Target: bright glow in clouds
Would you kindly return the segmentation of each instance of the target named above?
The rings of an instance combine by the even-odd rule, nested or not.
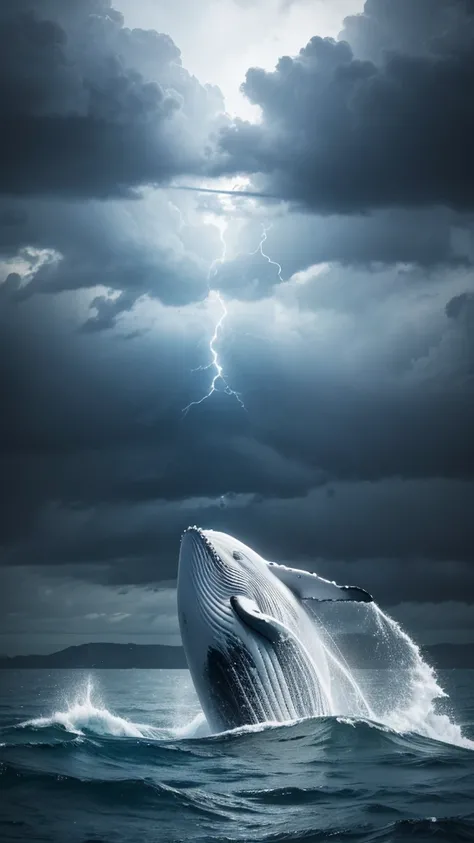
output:
[[[228,113],[250,120],[258,119],[259,109],[248,101],[239,90],[249,67],[256,66],[272,71],[281,55],[294,55],[315,35],[336,37],[341,30],[344,16],[362,12],[364,0],[272,0],[257,0],[246,2],[239,0],[203,0],[198,4],[193,0],[139,0],[115,0],[114,5],[125,15],[125,25],[132,27],[152,28],[170,35],[182,53],[184,66],[202,82],[218,85],[224,96]]]

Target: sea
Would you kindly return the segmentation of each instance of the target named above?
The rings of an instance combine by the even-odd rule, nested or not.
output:
[[[434,671],[417,654],[413,664],[351,672],[351,687],[361,688],[370,710],[364,716],[346,711],[285,723],[265,723],[212,735],[200,708],[189,672],[184,670],[4,670],[0,672],[0,840],[4,843],[24,841],[74,843],[218,843],[320,843],[385,843],[389,841],[474,841],[474,670]]]

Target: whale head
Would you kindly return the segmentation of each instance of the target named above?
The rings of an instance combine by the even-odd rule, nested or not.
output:
[[[231,536],[212,530],[203,530],[197,527],[190,527],[184,533],[181,540],[178,574],[178,612],[183,641],[187,641],[191,633],[194,649],[208,645],[209,640],[223,639],[231,634],[238,635],[240,631],[238,617],[232,606],[232,597],[253,597],[255,593],[255,574],[259,580],[264,579],[267,573],[267,562],[253,550]]]

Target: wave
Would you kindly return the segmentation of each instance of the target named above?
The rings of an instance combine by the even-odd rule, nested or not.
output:
[[[214,734],[210,730],[203,713],[198,713],[188,722],[168,728],[135,722],[110,711],[100,698],[89,675],[84,685],[78,692],[73,702],[49,715],[23,721],[9,728],[16,733],[20,730],[30,735],[43,733],[52,736],[60,737],[67,733],[78,738],[92,735],[108,737],[124,737],[155,741],[190,741],[204,739],[223,741],[264,733],[269,735],[275,730],[279,739],[290,729],[300,727],[320,736],[327,733],[330,724],[335,735],[338,731],[337,726],[363,729],[368,736],[370,730],[378,734],[389,735],[396,741],[412,740],[419,746],[435,743],[443,743],[467,749],[474,749],[474,741],[461,735],[459,727],[445,715],[435,715],[433,721],[437,727],[423,732],[410,727],[410,720],[401,723],[397,713],[389,715],[384,722],[363,717],[339,716],[324,716],[284,722],[266,722],[244,726]],[[0,737],[5,733],[5,729],[0,729]]]
[[[211,751],[219,745],[238,744],[244,752],[246,744],[252,747],[259,744],[268,748],[272,745],[298,744],[299,749],[304,746],[319,750],[331,750],[340,761],[346,752],[376,752],[380,763],[384,753],[396,752],[405,755],[405,762],[419,764],[430,762],[440,764],[455,753],[460,757],[466,755],[472,760],[473,742],[466,739],[465,745],[451,743],[414,732],[399,732],[385,724],[359,718],[328,716],[302,719],[285,723],[265,723],[241,727],[211,735],[203,715],[198,715],[188,724],[175,728],[166,729],[131,722],[110,712],[105,708],[98,708],[91,702],[73,705],[67,712],[57,712],[48,717],[35,718],[0,730],[1,743],[5,746],[46,746],[88,744],[93,752],[105,747],[110,753],[114,746],[121,759],[129,746],[131,752],[142,755],[148,752],[155,753],[159,750],[200,754],[206,747]]]
[[[396,841],[413,840],[428,841],[436,839],[442,843],[471,843],[473,838],[474,822],[473,818],[463,819],[456,817],[428,817],[421,819],[395,821],[380,828],[374,829],[369,826],[357,826],[350,828],[344,828],[330,827],[323,830],[310,828],[300,831],[272,834],[259,838],[259,843],[327,843],[328,839],[333,843],[390,843]],[[226,835],[224,843],[254,843],[255,838],[231,837]],[[211,839],[220,842],[224,838],[194,837],[192,843],[209,843]]]
[[[371,790],[359,785],[340,787],[328,780],[326,784],[311,787],[283,786],[234,789],[230,792],[217,792],[197,785],[195,778],[164,782],[148,777],[84,778],[42,770],[28,770],[6,763],[0,771],[1,789],[8,801],[9,794],[19,787],[47,802],[54,812],[54,805],[97,805],[104,811],[119,809],[132,815],[137,810],[148,815],[173,818],[185,817],[198,828],[204,823],[210,823],[212,828],[219,828],[220,823],[228,821],[230,833],[225,836],[192,837],[193,843],[209,843],[214,840],[229,843],[244,843],[251,840],[261,843],[316,843],[330,839],[336,842],[390,843],[404,839],[467,841],[474,839],[474,813],[467,816],[442,816],[442,800],[438,799],[438,816],[406,819],[406,801],[413,806],[418,798],[421,804],[426,797],[421,785],[418,793],[411,788],[401,792],[374,784]],[[335,824],[348,804],[365,812],[367,819],[379,815],[392,815],[392,821],[375,828],[371,822],[360,823]],[[232,836],[240,817],[243,823],[261,827],[252,837]],[[332,817],[332,824],[320,828],[321,810],[326,809],[326,816]],[[288,819],[298,827],[286,832],[280,824],[288,825]],[[290,731],[300,728],[301,723],[286,728]],[[265,833],[265,829],[276,829],[280,830]]]
[[[474,741],[461,735],[460,728],[445,715],[432,713],[432,722],[422,731],[409,727],[413,725],[407,717],[403,723],[396,711],[383,720],[373,720],[363,717],[339,716],[323,716],[285,722],[268,722],[244,726],[212,735],[202,712],[194,716],[191,721],[169,728],[134,722],[109,710],[94,688],[92,678],[88,677],[83,687],[79,689],[73,702],[49,715],[20,722],[9,730],[14,743],[43,743],[49,740],[64,741],[64,733],[75,738],[96,737],[130,738],[151,742],[180,742],[209,741],[222,742],[239,739],[246,740],[263,733],[265,740],[285,741],[293,739],[296,733],[301,732],[316,742],[337,742],[340,734],[353,745],[362,739],[369,745],[386,741],[403,747],[409,745],[420,751],[432,745],[444,744],[470,750],[474,750]],[[5,729],[0,729],[0,738],[5,737]],[[22,737],[17,736],[20,730]]]
[[[48,717],[37,717],[0,729],[0,788],[11,807],[10,821],[18,822],[25,799],[30,807],[25,819],[31,826],[31,839],[35,839],[35,818],[46,815],[53,824],[58,817],[82,817],[85,827],[96,829],[94,839],[109,839],[100,823],[130,823],[128,839],[155,839],[156,820],[159,816],[161,839],[213,843],[318,843],[329,839],[341,843],[390,843],[394,840],[448,840],[453,843],[474,839],[471,793],[474,756],[469,748],[359,717],[325,716],[283,723],[265,723],[210,735],[202,714],[187,723],[166,729],[134,721],[110,711],[88,681],[69,705],[61,706]],[[26,839],[26,830],[21,827],[22,838],[8,837],[8,814],[3,824],[0,816],[0,837],[7,828],[6,839]]]
[[[195,786],[191,788],[187,787],[187,782],[179,782],[174,786],[168,783],[154,781],[151,777],[139,778],[128,778],[124,776],[114,779],[86,779],[68,775],[58,775],[54,772],[19,769],[6,763],[1,771],[2,791],[7,792],[10,787],[17,788],[20,783],[30,787],[41,788],[43,792],[60,798],[73,796],[91,796],[100,801],[113,803],[119,801],[123,805],[130,807],[138,804],[143,808],[148,805],[161,808],[186,809],[194,813],[231,818],[229,811],[239,810],[248,812],[248,807],[243,800],[238,797],[207,792]]]

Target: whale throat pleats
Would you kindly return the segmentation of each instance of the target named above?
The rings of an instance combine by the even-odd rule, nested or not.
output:
[[[234,728],[242,725],[263,722],[272,718],[272,709],[265,689],[260,679],[254,659],[242,643],[236,637],[223,648],[209,647],[205,671],[209,685],[212,690],[212,703],[218,717],[226,728]]]
[[[234,595],[230,601],[232,608],[241,621],[262,639],[260,649],[268,654],[271,664],[271,674],[278,688],[277,695],[279,702],[273,713],[274,720],[287,719],[281,714],[285,709],[290,712],[290,717],[298,718],[322,713],[322,701],[321,692],[311,657],[302,641],[285,624],[261,611],[253,599]]]

